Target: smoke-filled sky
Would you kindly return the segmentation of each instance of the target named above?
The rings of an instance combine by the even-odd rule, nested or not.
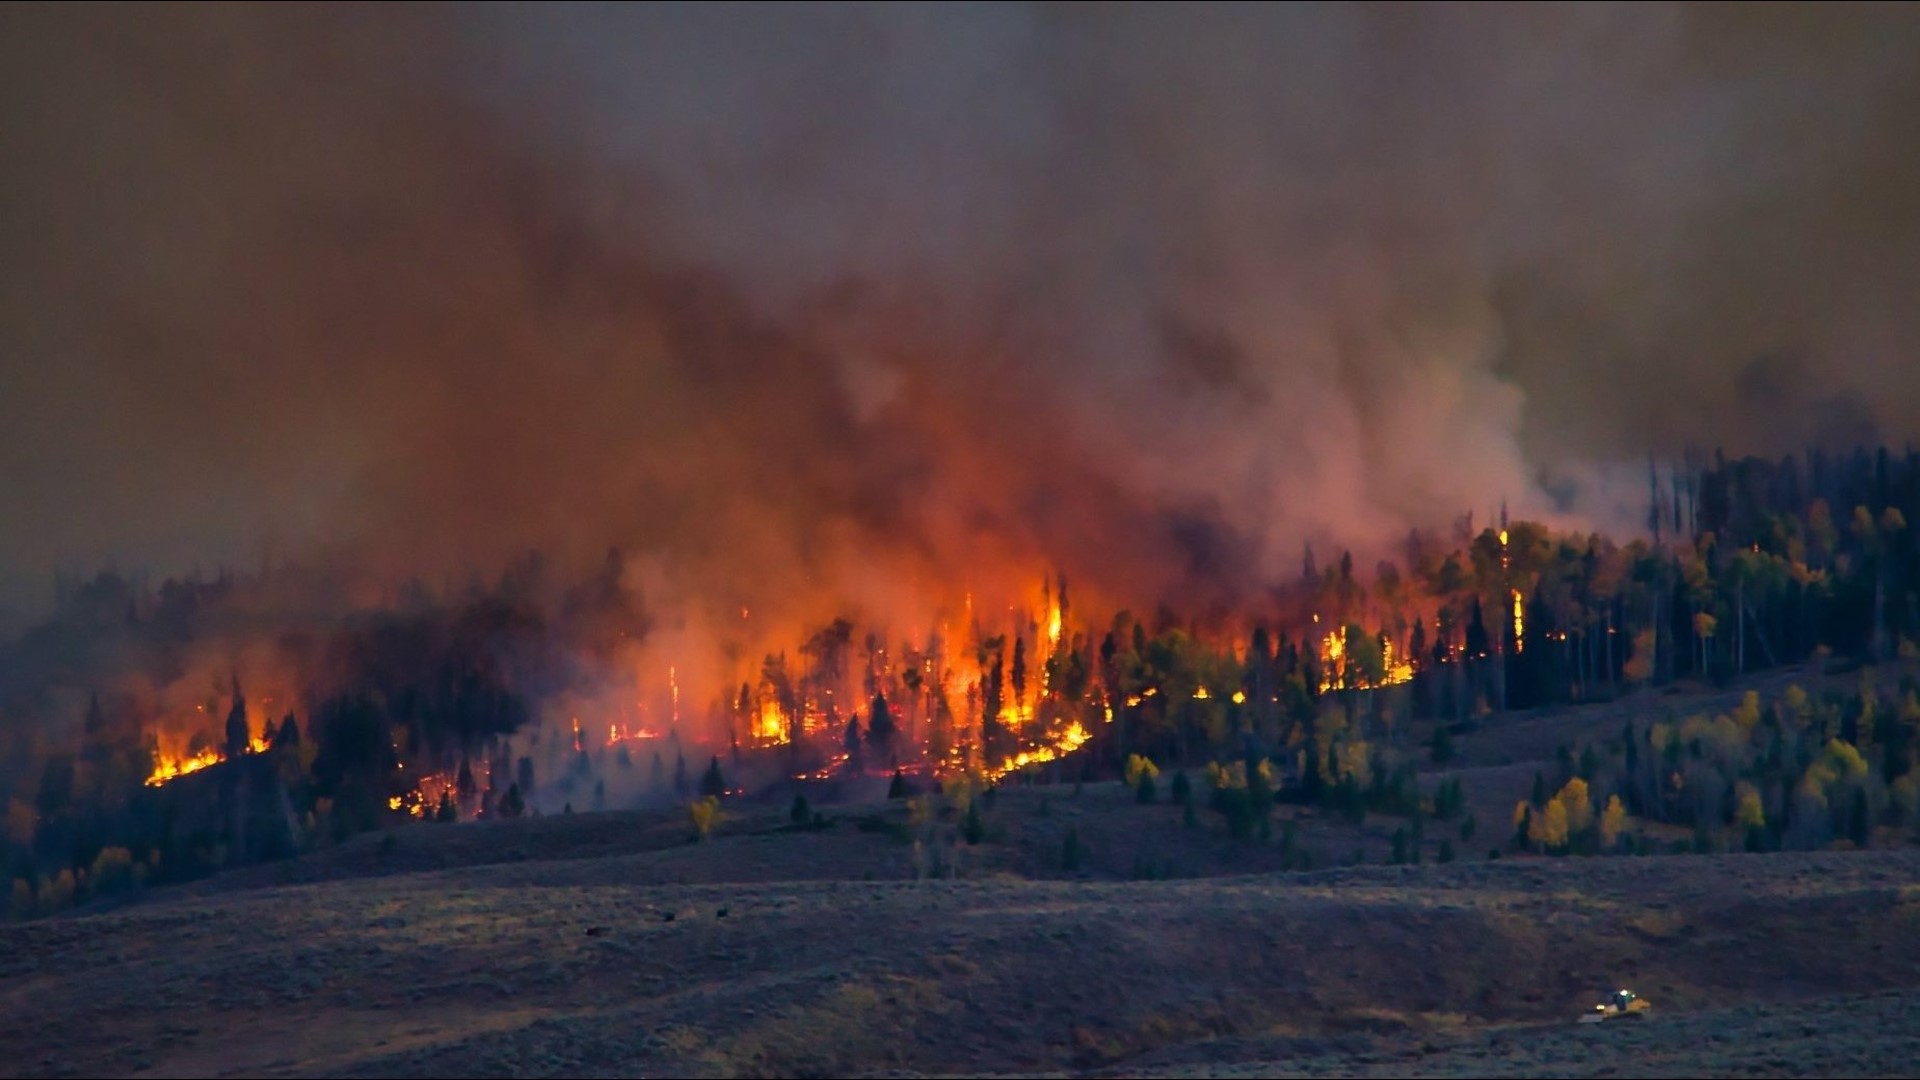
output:
[[[292,558],[441,583],[535,546],[584,563],[622,544],[654,603],[814,613],[1059,567],[1100,596],[1218,603],[1298,572],[1303,544],[1384,551],[1407,532],[1499,505],[1569,523],[1637,524],[1648,455],[1695,445],[1762,453],[1920,433],[1920,7],[1215,7],[1179,6],[23,7],[0,11],[0,607],[43,604],[54,568],[179,570]]]

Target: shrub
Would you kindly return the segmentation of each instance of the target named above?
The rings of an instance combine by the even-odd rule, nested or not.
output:
[[[703,797],[712,798],[717,800],[725,794],[725,784],[717,755],[711,758],[710,763],[700,782],[700,792]]]
[[[1068,832],[1063,842],[1061,860],[1063,869],[1071,872],[1079,869],[1084,857],[1085,850],[1075,829]]]
[[[525,804],[519,786],[517,782],[511,784],[501,799],[498,808],[500,816],[510,818],[518,817],[525,813]]]
[[[978,802],[970,802],[963,823],[961,833],[966,843],[971,846],[977,846],[985,839],[985,828],[980,816]]]
[[[712,795],[705,795],[689,803],[688,810],[690,819],[699,840],[706,840],[717,823],[720,815],[720,799]]]
[[[1125,779],[1128,786],[1134,790],[1138,801],[1143,804],[1152,803],[1156,797],[1156,787],[1155,783],[1159,770],[1151,760],[1141,755],[1135,754],[1129,756],[1125,769]]]

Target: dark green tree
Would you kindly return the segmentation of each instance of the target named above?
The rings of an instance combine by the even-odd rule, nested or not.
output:
[[[985,829],[980,815],[978,799],[969,801],[968,809],[964,818],[961,832],[963,838],[968,845],[979,845],[985,838]]]
[[[868,745],[885,752],[890,747],[897,734],[898,729],[890,707],[884,695],[876,693],[872,698],[866,738]]]
[[[508,789],[499,802],[498,809],[500,816],[507,818],[516,818],[522,816],[526,808],[519,786],[515,783],[509,785]]]
[[[233,693],[231,706],[227,715],[225,727],[225,752],[229,760],[237,759],[246,753],[250,744],[250,733],[240,681],[236,674],[233,683]]]

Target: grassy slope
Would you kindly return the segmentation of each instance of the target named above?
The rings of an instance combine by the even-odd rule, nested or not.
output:
[[[912,845],[843,820],[827,832],[784,833],[778,809],[739,809],[711,844],[688,845],[683,821],[667,815],[615,814],[406,830],[277,866],[250,868],[115,911],[0,928],[0,1071],[30,1075],[655,1075],[1094,1072],[1169,1075],[1869,1074],[1913,1072],[1920,984],[1920,851],[1598,860],[1502,859],[1479,861],[1276,875],[1273,850],[1238,848],[1168,806],[1138,807],[1114,784],[1005,792],[987,818],[1001,839],[962,853],[965,881],[911,882]],[[1492,764],[1496,743],[1532,726],[1588,730],[1619,726],[1612,716],[1574,711],[1512,722],[1461,740],[1469,777],[1515,776],[1519,790],[1479,793],[1493,807],[1523,795],[1533,768]],[[1576,1028],[1571,1018],[1616,984],[1638,988],[1658,1009],[1646,1022]],[[1308,845],[1380,847],[1394,820],[1369,821],[1363,836],[1319,816],[1302,823]],[[1090,848],[1082,880],[1060,880],[1059,840],[1072,828]],[[1123,881],[1144,860],[1195,878]]]

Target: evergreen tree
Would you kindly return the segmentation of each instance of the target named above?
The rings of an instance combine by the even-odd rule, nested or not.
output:
[[[980,844],[985,836],[984,825],[980,816],[978,800],[970,800],[962,828],[962,836],[966,843],[971,846]]]
[[[506,818],[517,818],[524,814],[526,808],[519,786],[515,783],[510,785],[500,801],[498,808],[499,815]]]
[[[726,794],[726,789],[720,764],[717,755],[711,758],[709,766],[705,772],[700,783],[700,794],[704,797],[720,798]]]
[[[225,749],[228,759],[236,759],[246,753],[250,744],[250,732],[239,677],[234,677],[232,703],[226,719],[225,730]]]
[[[897,724],[893,717],[891,709],[884,695],[876,693],[872,698],[866,738],[869,745],[884,751],[890,746],[897,733]]]
[[[1084,858],[1084,848],[1081,842],[1076,829],[1070,829],[1063,842],[1061,863],[1064,870],[1071,872],[1078,870]]]
[[[1870,846],[1872,826],[1869,801],[1866,790],[1862,787],[1855,787],[1849,820],[1849,838],[1857,848],[1863,849]]]

